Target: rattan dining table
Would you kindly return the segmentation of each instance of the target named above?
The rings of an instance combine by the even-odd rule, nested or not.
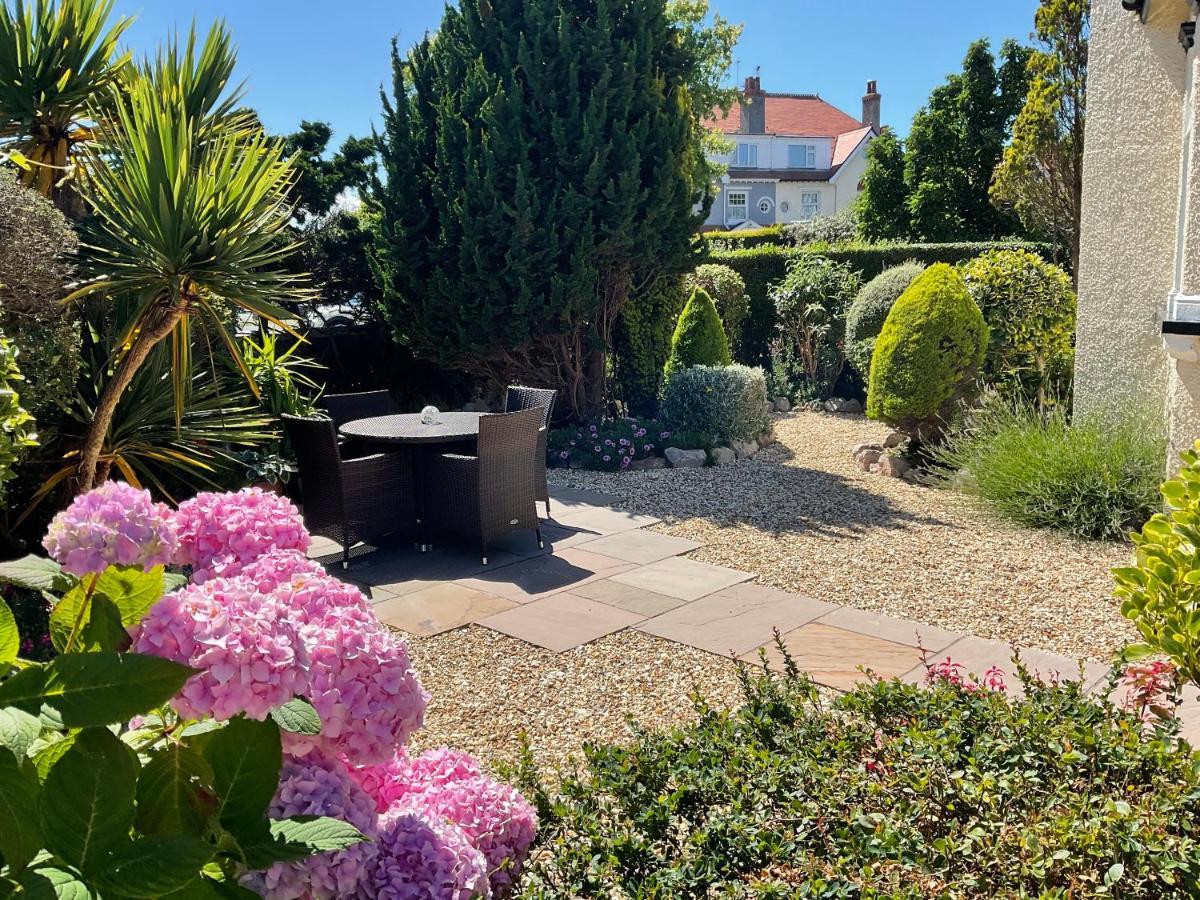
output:
[[[421,413],[384,415],[348,421],[338,428],[341,435],[360,442],[374,445],[411,446],[413,451],[414,497],[416,501],[418,544],[423,552],[431,548],[424,526],[424,476],[426,453],[445,452],[441,445],[458,445],[478,439],[479,419],[488,413],[470,412],[438,412],[434,424],[426,424]]]

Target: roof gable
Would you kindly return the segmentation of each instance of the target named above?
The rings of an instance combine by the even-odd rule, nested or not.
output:
[[[863,129],[864,124],[812,94],[769,94],[765,95],[765,134],[816,137],[834,137]],[[710,122],[723,133],[730,134],[740,133],[740,104],[735,104],[727,115],[716,109]]]

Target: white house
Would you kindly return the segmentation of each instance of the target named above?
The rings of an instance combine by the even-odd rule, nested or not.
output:
[[[866,164],[866,145],[879,134],[881,99],[874,81],[868,82],[859,121],[812,94],[769,93],[762,90],[759,76],[747,77],[741,101],[725,115],[718,110],[711,123],[734,144],[732,152],[720,160],[729,166],[704,227],[709,230],[733,228],[743,224],[768,225],[832,215],[846,208],[858,197]]]

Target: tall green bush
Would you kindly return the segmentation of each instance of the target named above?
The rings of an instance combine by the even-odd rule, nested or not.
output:
[[[925,269],[921,263],[907,262],[885,270],[862,286],[846,313],[845,344],[846,357],[854,368],[865,377],[868,376],[876,339],[891,308],[899,297]]]
[[[989,335],[984,319],[957,272],[947,264],[935,264],[916,279],[894,304],[877,339],[870,367],[867,414],[908,433],[919,442],[934,441],[943,433],[958,402],[973,391],[978,371],[984,360]]]
[[[17,388],[19,383],[24,380],[17,363],[19,351],[15,344],[0,333],[0,506],[5,503],[5,485],[15,477],[13,469],[23,456],[25,450],[38,445],[37,436],[34,429],[34,418],[22,407]]]
[[[689,293],[695,289],[703,289],[712,297],[722,321],[728,342],[731,347],[736,346],[748,308],[748,299],[744,280],[735,270],[721,264],[702,264],[685,278],[685,290]]]
[[[753,440],[767,427],[769,419],[765,410],[767,398],[766,379],[763,370],[739,365],[720,366],[694,366],[676,373],[666,383],[662,405],[661,422],[674,433],[685,432],[702,435],[716,443]]]
[[[990,329],[990,343],[984,370],[985,379],[1003,395],[1034,400],[1043,408],[1051,398],[1067,394],[1073,366],[1076,298],[1069,276],[1059,267],[1026,250],[993,250],[960,265],[960,271],[972,297],[979,306]]]
[[[845,363],[841,346],[843,342],[846,310],[861,284],[858,276],[848,265],[817,256],[801,256],[792,263],[786,276],[770,292],[776,308],[781,357],[793,361],[805,383],[802,393],[808,398],[825,399],[832,396]]]
[[[665,375],[669,378],[679,371],[694,366],[728,366],[731,361],[728,342],[716,307],[711,297],[704,289],[696,288],[692,293],[680,316],[671,340],[671,351],[664,368]]]
[[[654,416],[657,411],[664,369],[670,353],[672,335],[687,299],[681,276],[663,276],[644,289],[633,294],[623,310],[615,331],[613,370],[617,393],[630,414],[643,417]]]

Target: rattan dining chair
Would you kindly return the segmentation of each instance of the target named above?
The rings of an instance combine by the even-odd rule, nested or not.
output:
[[[377,390],[364,392],[324,395],[319,403],[333,423],[335,430],[347,422],[359,419],[400,413],[400,408],[388,390]]]
[[[412,460],[408,452],[396,451],[351,458],[344,458],[333,420],[324,417],[303,418],[284,414],[282,418],[285,431],[297,458],[300,480],[303,517],[308,531],[334,539],[343,546],[343,567],[348,567],[351,547],[361,541],[373,541],[393,535],[411,534],[415,521]]]
[[[550,502],[546,463],[548,434],[553,407],[557,391],[548,389],[542,389],[520,386],[508,386],[505,398],[505,412],[513,412],[537,407],[543,411],[543,419],[534,461],[534,485],[537,499],[545,503],[547,516],[550,517]]]
[[[533,409],[485,416],[480,419],[476,455],[440,454],[430,459],[426,473],[426,514],[432,526],[462,535],[475,536],[480,542],[482,563],[488,565],[488,545],[511,531],[529,529],[535,532],[539,548],[544,547],[536,507],[536,493],[529,458],[536,451],[542,419],[541,409]]]

